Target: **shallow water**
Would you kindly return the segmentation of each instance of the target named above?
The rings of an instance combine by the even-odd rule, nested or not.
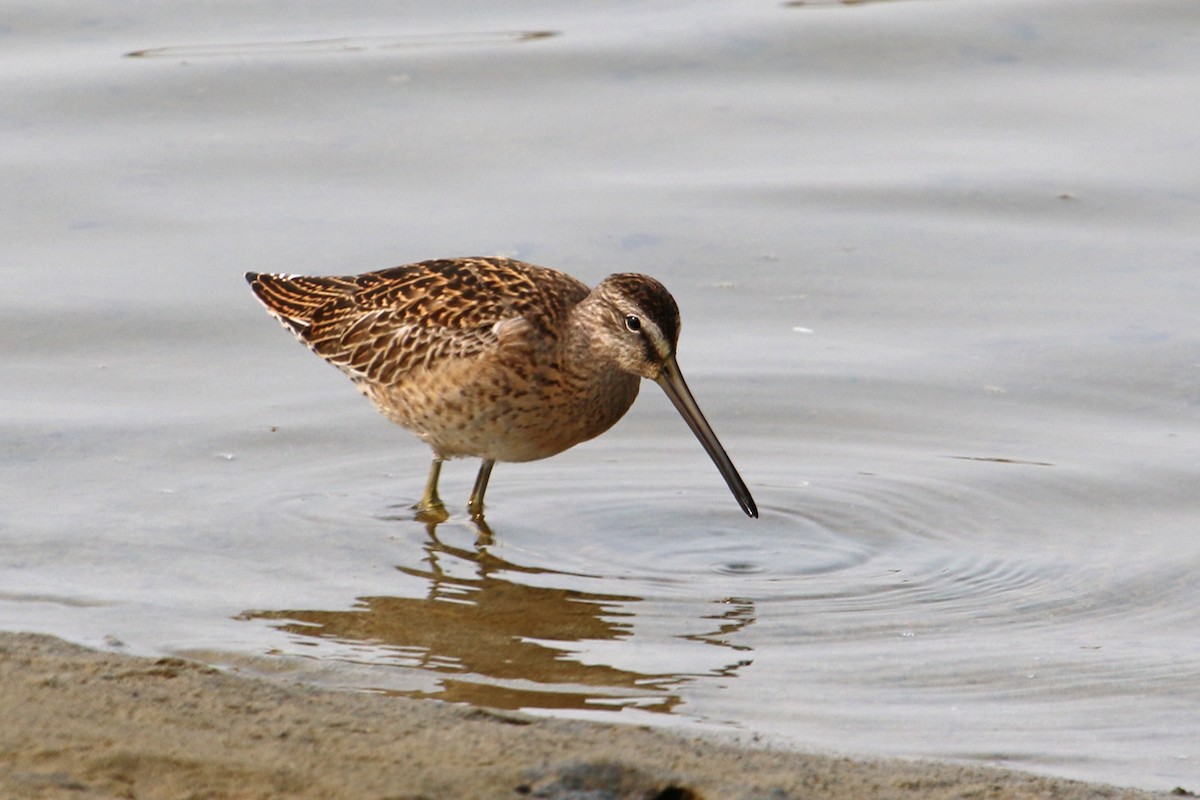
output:
[[[87,17],[71,4],[39,3],[0,27],[3,140],[0,449],[0,625],[138,653],[179,653],[282,678],[548,713],[727,731],[790,746],[858,754],[972,760],[1147,788],[1195,787],[1200,773],[1200,633],[1196,478],[1200,463],[1200,165],[1200,79],[1194,2],[983,2],[609,5],[600,13],[554,3],[395,9],[383,4],[230,7],[218,19],[184,3],[122,3]],[[684,313],[680,363],[705,411],[756,496],[763,518],[749,521],[656,386],[610,434],[547,462],[498,466],[488,496],[494,543],[480,550],[464,514],[432,531],[409,517],[427,468],[426,448],[373,413],[346,380],[298,346],[255,305],[239,275],[246,269],[343,274],[434,256],[500,252],[565,269],[593,283],[612,270],[654,273],[674,291]],[[457,461],[444,470],[444,498],[464,503],[476,465]]]

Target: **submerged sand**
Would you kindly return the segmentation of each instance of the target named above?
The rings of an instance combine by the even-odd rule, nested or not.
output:
[[[0,798],[206,798],[340,798],[405,800],[455,798],[554,798],[558,800],[661,799],[788,800],[792,798],[1150,798],[1149,793],[979,768],[893,761],[875,762],[746,748],[645,728],[529,718],[520,715],[371,694],[346,693],[245,678],[180,658],[150,659],[91,651],[48,636],[0,633]]]

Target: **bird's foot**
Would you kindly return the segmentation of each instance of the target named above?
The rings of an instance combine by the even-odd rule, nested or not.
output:
[[[421,522],[437,524],[445,522],[450,518],[450,516],[444,505],[438,500],[431,502],[423,501],[412,506],[416,512],[415,519]]]
[[[468,504],[467,509],[469,515],[478,532],[477,545],[485,545],[492,544],[494,540],[491,528],[485,520],[482,500],[473,496]]]
[[[472,521],[477,531],[476,548],[484,548],[494,543],[494,536],[492,530],[481,513],[479,516],[472,515]]]

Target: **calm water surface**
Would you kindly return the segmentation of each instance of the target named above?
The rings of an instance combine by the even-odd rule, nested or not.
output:
[[[1200,500],[1200,187],[1200,7],[1191,2],[901,1],[849,5],[758,3],[611,4],[594,12],[563,3],[395,6],[258,3],[213,14],[192,4],[120,2],[92,15],[67,2],[32,5],[0,24],[2,164],[0,292],[0,628],[43,631],[122,652],[184,654],[254,674],[543,713],[723,731],[806,749],[975,761],[1149,788],[1200,787]],[[548,462],[498,466],[489,494],[494,543],[481,549],[464,514],[433,530],[410,519],[428,467],[425,447],[375,414],[345,379],[296,344],[257,307],[240,277],[245,269],[344,274],[435,256],[494,253],[561,267],[593,283],[614,270],[651,272],[673,289],[685,316],[679,363],[764,513],[749,521],[656,386],[612,433]],[[444,498],[465,504],[476,464],[456,461],[444,470]]]

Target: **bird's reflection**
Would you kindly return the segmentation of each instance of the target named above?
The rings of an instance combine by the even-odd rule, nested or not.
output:
[[[405,693],[496,708],[596,709],[632,704],[643,710],[670,712],[681,702],[678,686],[703,675],[731,676],[749,662],[749,653],[728,643],[727,637],[755,620],[752,601],[720,599],[720,612],[703,616],[712,631],[679,633],[676,638],[725,649],[733,658],[701,671],[644,672],[602,663],[590,655],[586,664],[571,655],[579,643],[615,642],[632,638],[638,596],[603,594],[546,585],[545,576],[572,577],[567,573],[516,564],[491,553],[483,530],[474,547],[458,547],[441,542],[435,524],[427,525],[421,566],[397,565],[398,571],[427,582],[425,597],[363,596],[351,610],[289,610],[245,612],[242,618],[280,620],[278,628],[298,637],[322,639],[389,650],[395,663],[442,673],[437,690]]]

